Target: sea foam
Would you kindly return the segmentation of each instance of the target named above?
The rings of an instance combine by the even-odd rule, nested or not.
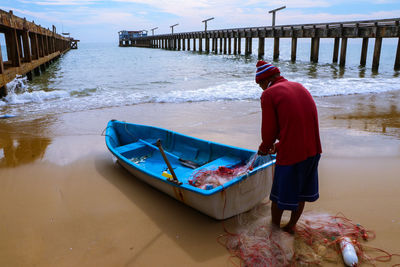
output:
[[[7,92],[7,96],[0,101],[0,105],[14,105],[30,103],[32,102],[41,103],[47,100],[61,98],[69,97],[70,93],[63,91],[49,91],[37,90],[39,91],[28,90],[30,89],[27,78],[21,76],[17,76],[16,78],[6,85]]]

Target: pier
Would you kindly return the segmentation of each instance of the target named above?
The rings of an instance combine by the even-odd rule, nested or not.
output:
[[[22,18],[15,16],[12,11],[8,12],[0,10],[0,34],[4,34],[7,57],[7,61],[3,61],[2,50],[5,47],[0,47],[0,97],[7,96],[7,91],[5,85],[19,75],[25,75],[31,80],[33,75],[38,75],[46,69],[53,61],[72,48],[76,48],[79,41],[72,38],[67,38],[56,33],[56,28],[53,26],[52,30],[46,29],[34,23]]]
[[[344,67],[346,60],[347,42],[348,38],[362,38],[362,45],[360,53],[360,66],[365,66],[368,48],[369,39],[373,38],[375,41],[372,66],[373,71],[377,71],[379,67],[381,48],[383,38],[397,38],[398,40],[394,66],[394,70],[400,70],[400,28],[399,24],[400,18],[389,19],[354,21],[308,24],[284,25],[272,26],[239,28],[167,34],[127,38],[120,38],[118,46],[125,47],[129,46],[136,47],[158,48],[171,50],[194,51],[219,54],[242,54],[241,40],[245,39],[244,51],[244,55],[248,55],[252,54],[252,39],[258,38],[258,58],[263,58],[265,51],[265,38],[270,38],[274,39],[273,60],[279,60],[279,42],[281,38],[291,38],[291,61],[295,63],[297,54],[297,42],[298,38],[309,38],[311,43],[310,54],[310,61],[314,63],[318,63],[320,38],[330,38],[334,39],[334,47],[332,53],[332,63],[338,63],[340,67]]]

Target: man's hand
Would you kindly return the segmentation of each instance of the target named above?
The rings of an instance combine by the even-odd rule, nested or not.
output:
[[[268,154],[275,154],[276,153],[276,149],[275,142],[272,147],[272,148],[269,149]]]
[[[266,152],[263,151],[259,149],[257,153],[257,154],[261,156],[265,156],[269,154],[276,154],[277,150],[276,152],[276,143],[274,143],[270,149]]]
[[[265,156],[269,154],[260,150],[258,150],[257,154],[261,156]]]

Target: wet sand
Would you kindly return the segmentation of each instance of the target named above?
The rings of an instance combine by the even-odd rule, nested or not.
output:
[[[192,209],[139,181],[114,162],[104,143],[104,138],[101,134],[110,118],[163,127],[201,138],[256,150],[260,141],[260,105],[257,101],[238,102],[167,104],[146,104],[49,116],[32,121],[22,118],[0,122],[0,266],[231,266],[228,251],[217,242],[217,237],[224,232],[222,224]],[[377,237],[367,244],[399,254],[400,222],[400,109],[399,92],[381,95],[362,95],[322,98],[316,99],[320,116],[321,134],[324,152],[320,164],[320,198],[317,202],[305,205],[307,209],[335,214],[341,212],[351,219],[376,232]],[[400,258],[394,258],[389,265],[400,263]],[[234,219],[229,219],[226,224],[234,223]]]

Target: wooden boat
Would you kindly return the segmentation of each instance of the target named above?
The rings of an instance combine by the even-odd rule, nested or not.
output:
[[[107,126],[105,136],[106,144],[111,153],[116,157],[119,163],[135,176],[154,187],[189,206],[216,219],[225,219],[249,210],[262,200],[269,195],[272,183],[273,167],[276,159],[272,156],[264,156],[261,164],[255,165],[253,169],[219,186],[206,190],[193,186],[189,182],[193,175],[200,170],[214,169],[220,166],[230,167],[245,163],[254,155],[256,151],[226,145],[200,139],[157,127],[128,123],[111,119]],[[173,168],[169,171],[168,165]],[[175,175],[176,179],[170,177]]]

